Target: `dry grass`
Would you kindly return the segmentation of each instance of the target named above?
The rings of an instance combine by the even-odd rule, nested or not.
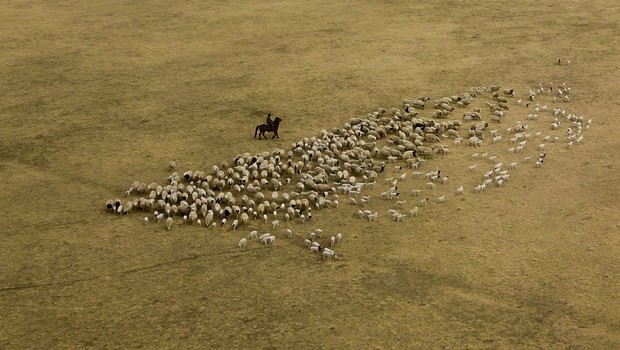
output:
[[[289,1],[274,3],[253,2],[73,1],[7,1],[0,5],[0,178],[0,204],[4,216],[0,238],[0,348],[362,348],[529,348],[620,349],[618,163],[619,133],[616,128],[620,9],[616,3],[598,0],[552,2],[366,2]],[[169,160],[176,159],[182,169],[206,169],[244,151],[256,152],[289,147],[291,143],[381,107],[398,106],[404,97],[456,95],[473,86],[498,83],[524,91],[540,82],[567,82],[575,89],[570,108],[595,120],[585,144],[570,152],[555,147],[543,169],[520,169],[506,188],[476,196],[468,191],[461,201],[449,196],[444,208],[433,204],[420,217],[399,225],[387,221],[387,203],[376,204],[383,218],[374,224],[355,219],[352,206],[317,214],[313,225],[293,225],[299,234],[316,227],[345,233],[340,260],[325,262],[305,253],[296,240],[280,239],[273,249],[250,245],[246,252],[234,248],[240,233],[179,227],[168,233],[161,225],[141,225],[141,215],[111,216],[101,209],[107,198],[120,197],[134,180],[164,182]],[[258,142],[252,138],[253,127],[269,112],[286,116],[279,140]],[[464,147],[432,164],[454,174],[471,162]],[[572,60],[571,66],[553,65],[558,55]]]

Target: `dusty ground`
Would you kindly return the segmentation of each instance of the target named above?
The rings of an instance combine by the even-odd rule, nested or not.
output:
[[[177,2],[149,1],[6,1],[0,4],[0,201],[3,215],[0,243],[0,347],[6,349],[41,348],[287,348],[364,349],[369,348],[620,349],[620,246],[618,216],[618,112],[620,10],[616,2],[596,0],[551,2],[365,2],[284,1],[279,3],[192,1]],[[471,191],[476,182],[463,170],[472,163],[468,147],[451,147],[451,154],[424,165],[426,171],[442,168],[453,177],[443,190],[450,197],[443,206],[433,203],[418,217],[396,225],[385,214],[391,203],[375,202],[381,217],[374,224],[354,218],[355,207],[344,205],[338,210],[317,212],[314,223],[289,225],[299,235],[317,227],[344,234],[339,260],[325,262],[301,249],[300,238],[279,241],[271,250],[252,243],[245,252],[234,247],[244,232],[176,226],[168,233],[162,225],[141,225],[142,215],[112,216],[102,209],[107,198],[120,197],[134,180],[165,182],[168,162],[175,158],[181,169],[207,169],[240,153],[289,148],[292,143],[379,108],[400,106],[403,97],[458,95],[473,86],[496,84],[513,87],[522,95],[540,82],[566,82],[573,88],[569,110],[594,120],[583,145],[571,149],[549,144],[549,156],[542,169],[520,165],[506,187],[476,195]],[[253,128],[269,112],[285,116],[279,141],[253,140]],[[461,200],[452,193],[461,182],[468,189]],[[488,148],[505,158],[506,143]],[[547,133],[550,118],[531,125]],[[572,61],[570,66],[553,64],[559,55]]]

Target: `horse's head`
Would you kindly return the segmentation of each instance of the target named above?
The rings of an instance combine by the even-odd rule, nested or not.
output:
[[[274,120],[274,123],[279,123],[283,120],[279,117],[276,117]]]

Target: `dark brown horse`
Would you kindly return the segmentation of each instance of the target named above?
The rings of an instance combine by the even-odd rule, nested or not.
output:
[[[254,136],[256,139],[257,133],[260,141],[262,135],[266,140],[267,138],[265,134],[267,132],[273,132],[274,134],[272,138],[279,138],[278,131],[279,125],[282,119],[280,117],[276,117],[273,123],[273,127],[267,124],[263,124],[256,126],[255,132],[255,136]]]

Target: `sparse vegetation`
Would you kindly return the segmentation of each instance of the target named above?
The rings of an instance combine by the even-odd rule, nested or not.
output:
[[[2,226],[0,233],[0,348],[302,348],[310,346],[344,349],[390,348],[620,348],[620,272],[617,204],[619,132],[615,125],[618,51],[618,4],[596,0],[544,4],[536,1],[472,3],[459,7],[450,2],[325,3],[312,1],[258,2],[6,2],[0,5],[0,159]],[[168,231],[162,218],[152,217],[147,225],[143,215],[112,215],[105,210],[106,200],[135,192],[142,183],[163,182],[171,171],[206,170],[243,152],[260,153],[289,145],[382,107],[401,106],[404,99],[432,96],[431,100],[483,84],[501,84],[511,109],[514,99],[533,104],[527,92],[542,83],[567,81],[574,90],[569,101],[557,100],[594,120],[585,141],[568,148],[564,140],[545,142],[549,152],[541,169],[521,160],[509,181],[492,192],[472,193],[492,163],[469,156],[492,146],[496,154],[508,154],[507,135],[495,144],[487,137],[480,148],[469,147],[466,130],[462,144],[447,143],[451,151],[420,167],[421,174],[438,169],[450,177],[444,204],[436,203],[443,192],[427,196],[424,178],[411,175],[401,182],[418,181],[422,192],[417,199],[407,187],[402,222],[395,223],[386,216],[397,201],[372,199],[367,209],[341,201],[338,209],[325,209],[304,223],[283,223],[275,245],[266,247],[247,235],[258,227],[254,219],[232,231],[177,224]],[[335,246],[337,257],[310,254],[300,237],[319,227],[325,231],[324,246],[340,231],[345,238]],[[254,127],[270,112],[283,117],[278,139],[254,140]],[[401,178],[393,163],[385,169],[384,177]],[[487,125],[501,131],[515,123],[503,121]],[[366,209],[377,220],[360,219],[357,212]],[[465,184],[453,173],[479,178]],[[382,178],[373,192],[386,191]],[[551,124],[542,117],[527,123]],[[457,196],[455,189],[463,184],[465,193]],[[515,151],[515,160],[529,156]],[[294,238],[283,236],[289,226]]]

